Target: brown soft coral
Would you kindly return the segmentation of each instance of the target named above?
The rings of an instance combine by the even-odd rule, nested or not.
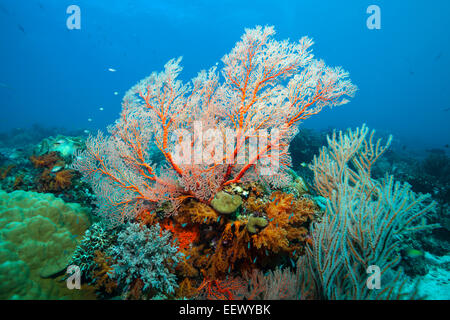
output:
[[[176,297],[179,298],[191,298],[197,294],[197,288],[193,285],[193,281],[191,279],[185,278],[179,285],[179,286],[176,291]]]
[[[208,205],[198,201],[190,200],[184,204],[180,207],[178,220],[179,219],[180,223],[189,223],[187,222],[202,224],[222,223],[223,221],[220,216],[213,208]]]
[[[11,171],[16,165],[12,164],[11,165],[0,167],[0,180],[4,180],[9,174]]]
[[[108,256],[101,251],[97,250],[94,253],[94,261],[97,265],[93,272],[93,276],[95,280],[95,288],[98,290],[103,289],[110,294],[114,291],[117,286],[117,282],[110,278],[109,273],[113,271],[112,264],[112,258]]]
[[[265,198],[257,197],[257,196],[253,194],[245,201],[244,206],[247,211],[255,213],[264,213],[266,209],[268,204]]]
[[[39,156],[33,155],[30,158],[31,163],[33,164],[35,168],[45,168],[50,169],[57,164],[62,166],[64,165],[64,161],[63,160],[60,156],[58,152],[53,151]]]
[[[38,191],[43,192],[59,192],[68,189],[72,184],[72,170],[63,170],[53,173],[50,169],[45,169],[42,173],[37,180]]]
[[[242,221],[236,221],[227,223],[222,234],[219,242],[210,260],[208,267],[208,275],[212,278],[220,277],[231,272],[231,271],[238,270],[242,272],[248,270],[251,264],[250,236],[246,227],[247,220]]]
[[[267,227],[260,232],[252,236],[252,242],[255,247],[259,249],[267,249],[277,254],[281,251],[293,253],[295,257],[302,253],[307,234],[306,223],[312,219],[317,209],[313,201],[305,198],[297,199],[291,194],[276,191],[271,195],[271,199],[266,208],[266,212],[268,223]]]
[[[67,189],[71,187],[72,183],[73,174],[73,170],[60,170],[65,166],[65,162],[58,152],[53,151],[39,156],[34,155],[29,158],[35,168],[43,169],[39,175],[36,180],[37,188],[38,192],[59,192]]]

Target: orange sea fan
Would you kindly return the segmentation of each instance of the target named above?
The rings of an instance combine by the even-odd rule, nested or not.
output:
[[[197,290],[200,298],[211,300],[235,300],[240,299],[244,288],[246,286],[246,282],[240,278],[236,277],[230,277],[223,280],[216,280],[218,279],[211,280],[205,277],[202,283]]]

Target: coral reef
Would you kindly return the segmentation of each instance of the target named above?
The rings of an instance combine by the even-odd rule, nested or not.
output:
[[[449,246],[449,158],[441,150],[433,150],[422,160],[405,159],[390,149],[392,137],[383,144],[366,126],[345,132],[317,131],[300,128],[302,122],[325,108],[344,105],[357,91],[343,68],[327,66],[311,53],[312,40],[305,37],[296,42],[275,40],[274,27],[248,28],[231,51],[222,58],[223,65],[201,72],[187,84],[179,79],[181,58],[170,60],[159,74],[155,72],[132,87],[124,96],[120,118],[104,132],[85,139],[74,134],[65,136],[35,127],[36,138],[29,137],[20,129],[15,135],[3,135],[4,139],[23,140],[24,149],[0,140],[0,299],[90,298],[105,299],[277,299],[396,299],[414,296],[414,286],[421,276],[426,282],[419,293],[433,294],[427,285],[448,285],[448,280],[438,276],[447,274]],[[68,291],[64,272],[69,264],[80,267],[83,290]],[[379,266],[383,281],[382,289],[371,290],[366,285],[367,271]],[[90,205],[88,209],[68,200]],[[91,225],[91,209],[96,214]],[[394,181],[393,175],[406,183]],[[435,296],[446,296],[444,291]]]

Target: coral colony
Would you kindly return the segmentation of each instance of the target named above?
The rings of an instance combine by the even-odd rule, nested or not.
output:
[[[222,59],[223,67],[220,73],[215,67],[201,72],[187,85],[178,79],[181,59],[169,60],[162,72],[152,74],[130,89],[124,97],[120,117],[108,130],[110,134],[88,138],[85,150],[79,153],[73,166],[92,186],[97,198],[96,205],[104,229],[101,234],[116,234],[116,239],[108,246],[97,246],[103,235],[91,239],[92,243],[77,251],[72,261],[75,265],[103,254],[103,282],[114,282],[114,286],[106,284],[110,292],[120,290],[125,298],[163,297],[221,299],[372,298],[388,298],[402,296],[401,270],[391,276],[383,290],[370,290],[365,286],[367,266],[377,266],[383,274],[391,272],[398,262],[394,239],[407,231],[422,228],[412,224],[435,206],[433,202],[423,205],[428,197],[415,195],[408,186],[396,182],[388,175],[382,182],[371,178],[371,167],[390,144],[390,140],[383,146],[366,127],[332,136],[313,163],[315,188],[325,204],[323,209],[308,195],[306,185],[290,171],[289,144],[297,133],[300,123],[323,109],[347,103],[357,90],[341,67],[327,67],[322,60],[315,59],[311,51],[312,40],[306,37],[294,42],[274,40],[274,27],[247,29],[235,47]],[[96,282],[93,273],[84,278]]]
[[[408,297],[415,294],[406,288],[396,243],[410,232],[430,227],[419,221],[436,207],[428,195],[416,195],[408,184],[395,181],[388,175],[381,179],[373,178],[374,163],[384,154],[392,141],[375,140],[374,133],[365,126],[345,132],[334,133],[309,166],[312,173],[310,187],[291,167],[289,146],[298,132],[301,122],[329,107],[339,106],[349,102],[357,90],[342,67],[330,67],[312,55],[312,40],[305,36],[296,42],[275,40],[274,27],[247,29],[230,53],[222,57],[223,67],[200,71],[188,84],[179,80],[181,58],[170,60],[159,74],[155,72],[132,87],[124,96],[120,118],[103,133],[88,137],[85,147],[79,148],[70,167],[60,153],[49,147],[47,153],[30,158],[39,174],[37,185],[44,192],[66,191],[79,173],[94,192],[96,216],[79,241],[74,238],[81,232],[72,221],[81,217],[79,207],[67,207],[72,216],[71,224],[61,223],[57,213],[39,213],[55,221],[62,237],[75,249],[62,253],[59,247],[52,249],[60,258],[53,268],[22,258],[28,264],[36,264],[46,276],[60,274],[63,267],[71,265],[79,268],[84,286],[101,298],[152,299],[389,299]],[[2,211],[12,210],[23,197],[22,190],[10,194],[2,193]],[[4,229],[2,236],[20,244],[19,233]],[[41,209],[32,203],[43,203],[36,192],[34,201],[25,206],[30,214]],[[368,272],[378,272],[384,284],[367,282]],[[58,208],[67,208],[52,196],[44,200]],[[28,280],[34,288],[43,288],[42,280]],[[19,257],[20,252],[10,245],[10,257]],[[18,223],[33,224],[26,216]]]

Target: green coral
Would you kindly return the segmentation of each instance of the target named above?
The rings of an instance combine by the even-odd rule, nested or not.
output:
[[[251,216],[248,220],[247,224],[246,226],[249,233],[255,234],[255,233],[259,232],[259,230],[267,226],[268,225],[268,221],[263,217],[257,217]]]
[[[215,196],[211,202],[211,206],[217,211],[222,214],[230,214],[234,212],[241,206],[242,202],[242,198],[238,195],[232,195],[223,191],[219,191]]]
[[[84,294],[84,292],[73,292],[67,289],[64,282],[59,282],[53,278],[64,272],[78,243],[78,236],[82,236],[90,224],[89,210],[77,204],[67,203],[51,194],[44,194],[32,192],[18,191],[9,193],[0,190],[0,299],[55,299]]]

